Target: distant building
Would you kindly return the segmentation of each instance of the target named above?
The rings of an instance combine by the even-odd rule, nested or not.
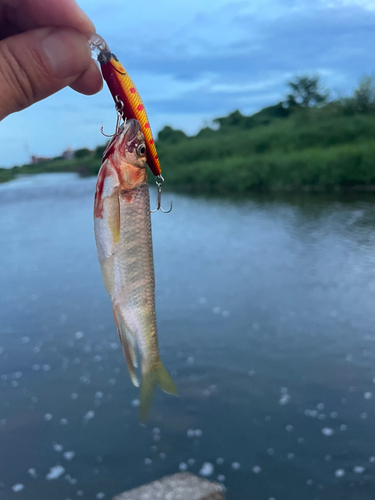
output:
[[[74,151],[69,147],[62,153],[62,157],[66,160],[72,160],[74,157]]]
[[[52,158],[46,157],[40,157],[33,155],[31,157],[31,164],[36,164],[41,162],[50,160]]]

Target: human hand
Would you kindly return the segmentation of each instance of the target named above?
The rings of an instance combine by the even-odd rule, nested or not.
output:
[[[100,91],[102,84],[102,80],[99,68],[92,58],[87,39],[96,31],[94,25],[74,0],[0,0],[0,120],[13,112],[21,110],[67,86],[83,94],[90,95]]]

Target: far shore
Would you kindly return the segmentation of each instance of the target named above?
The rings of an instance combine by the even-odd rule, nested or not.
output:
[[[214,120],[216,126],[203,128],[196,136],[187,136],[181,131],[166,127],[158,134],[156,145],[166,183],[164,187],[187,192],[229,193],[272,192],[338,192],[375,191],[375,105],[361,110],[349,100],[331,102],[322,106],[285,108],[282,102],[264,109],[252,116],[244,116],[238,110],[225,117]],[[0,170],[0,182],[6,182],[22,174],[65,172],[75,172],[81,176],[98,175],[105,144],[92,151],[84,148],[73,152],[71,159],[62,158],[42,159],[36,163]],[[154,180],[150,172],[150,184]]]

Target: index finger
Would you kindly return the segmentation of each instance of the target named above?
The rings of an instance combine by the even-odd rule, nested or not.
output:
[[[0,0],[0,6],[1,10],[6,10],[10,22],[14,25],[21,31],[25,31],[36,28],[50,26],[54,26],[61,27],[61,26],[73,28],[83,33],[88,35],[95,32],[95,27],[89,18],[74,0]]]

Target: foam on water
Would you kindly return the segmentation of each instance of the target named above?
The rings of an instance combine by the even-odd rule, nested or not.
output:
[[[15,492],[19,492],[23,490],[24,489],[24,485],[20,483],[19,483],[12,486],[12,490]]]
[[[211,476],[212,475],[214,471],[214,465],[208,462],[204,462],[199,472],[199,474],[205,477]]]
[[[65,470],[61,465],[57,465],[51,468],[50,467],[50,472],[46,475],[46,479],[49,480],[55,480],[59,478],[60,476],[64,474]]]

